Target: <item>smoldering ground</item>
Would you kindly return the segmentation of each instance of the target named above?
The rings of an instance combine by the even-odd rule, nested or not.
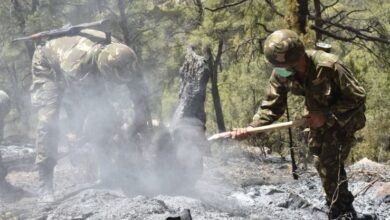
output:
[[[205,139],[203,128],[189,120],[176,124],[169,129],[161,124],[142,132],[137,131],[133,125],[135,120],[137,120],[134,109],[138,107],[140,103],[135,103],[130,99],[129,92],[126,87],[114,85],[107,83],[106,87],[109,92],[98,97],[88,97],[86,102],[84,98],[76,97],[76,103],[83,103],[82,107],[73,108],[75,96],[69,95],[64,120],[69,122],[64,129],[63,147],[67,152],[63,154],[69,158],[73,166],[84,171],[88,180],[99,178],[105,178],[104,186],[110,188],[120,188],[131,194],[150,194],[162,192],[176,192],[186,185],[191,186],[201,174],[202,160],[202,152],[205,147]]]
[[[324,207],[324,198],[319,179],[311,165],[308,171],[300,173],[300,179],[296,181],[292,179],[289,167],[290,161],[285,161],[277,157],[270,156],[259,160],[249,160],[244,157],[238,156],[230,157],[204,157],[204,173],[200,179],[195,185],[195,192],[189,193],[154,193],[129,195],[118,189],[114,189],[91,187],[87,184],[77,184],[77,171],[65,158],[60,161],[56,170],[56,188],[58,199],[56,203],[46,204],[38,203],[32,199],[26,198],[15,203],[1,203],[2,216],[16,217],[16,219],[164,219],[170,216],[177,216],[185,209],[190,209],[193,219],[327,219]],[[358,212],[376,212],[381,219],[387,219],[389,215],[389,176],[388,171],[390,165],[381,165],[368,160],[363,160],[348,168],[348,173],[351,179],[350,187],[353,193],[358,195],[355,199],[355,205]],[[7,176],[11,182],[24,188],[33,183],[35,174],[30,172],[13,172]],[[381,178],[364,192],[360,191],[378,177]],[[181,179],[177,175],[174,180]]]
[[[128,91],[122,87],[109,89],[108,99],[113,108],[107,108],[107,102],[89,101],[88,110],[96,115],[103,114],[98,120],[92,120],[91,115],[81,117],[73,122],[64,109],[61,119],[62,139],[60,145],[59,160],[55,170],[55,203],[38,203],[39,194],[8,203],[2,202],[0,206],[0,219],[163,219],[173,216],[178,216],[185,209],[190,209],[193,219],[327,219],[323,203],[324,199],[320,181],[312,167],[307,171],[301,172],[299,181],[292,180],[289,162],[278,157],[257,155],[251,161],[242,155],[207,155],[207,143],[205,143],[204,129],[197,120],[186,119],[183,123],[171,124],[169,128],[163,126],[155,127],[149,139],[141,139],[138,134],[132,139],[129,135],[131,127],[134,106],[127,95]],[[348,173],[351,178],[351,189],[354,193],[360,191],[378,177],[378,181],[355,198],[357,212],[376,212],[382,220],[389,217],[389,166],[363,162],[350,167]],[[22,169],[10,171],[7,178],[11,183],[33,193],[37,190],[37,174],[35,170]],[[24,150],[31,145],[2,148],[6,161],[11,154],[7,154],[7,149],[11,149],[15,156],[31,154],[31,150]],[[109,181],[103,183],[97,182],[102,161]],[[228,143],[215,144],[223,152],[232,147],[238,149],[238,142]],[[104,121],[108,123],[111,130],[97,129],[97,125],[104,125]],[[97,144],[103,147],[105,155],[98,155]],[[69,131],[80,130],[69,137]],[[96,141],[89,141],[88,134]],[[117,115],[113,120],[112,111]],[[82,115],[82,112],[72,111]]]
[[[205,146],[204,128],[197,123],[187,119],[185,123],[178,123],[170,130],[163,125],[157,126],[145,133],[137,133],[132,126],[134,120],[136,120],[134,110],[140,103],[134,103],[126,87],[106,83],[104,88],[90,85],[88,91],[81,90],[86,86],[81,83],[66,91],[62,103],[59,126],[61,131],[58,156],[58,164],[55,170],[54,184],[56,201],[61,201],[87,189],[97,189],[118,190],[128,196],[140,195],[177,194],[190,191],[202,173],[203,162],[202,157]],[[30,169],[16,175],[9,175],[17,182],[21,180],[20,186],[31,192],[37,191],[36,174]],[[30,160],[35,152],[30,152],[32,148],[22,148],[24,152],[29,152]],[[39,199],[39,194],[29,200]]]

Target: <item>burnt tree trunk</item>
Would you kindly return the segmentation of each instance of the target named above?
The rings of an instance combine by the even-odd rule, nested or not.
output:
[[[191,45],[187,50],[184,63],[180,69],[180,81],[179,102],[178,106],[174,114],[173,123],[179,123],[182,119],[189,118],[197,121],[203,126],[205,126],[206,119],[205,110],[205,102],[207,85],[210,75],[210,71],[207,64],[205,57],[196,54],[193,47]]]
[[[211,50],[212,49],[207,47],[206,52],[208,59],[208,63],[210,71],[211,82],[212,86],[212,92],[213,102],[215,110],[217,125],[219,132],[223,132],[226,131],[225,125],[224,122],[224,118],[221,105],[219,92],[218,87],[218,66],[220,65],[221,61],[222,49],[223,45],[223,41],[221,38],[219,41],[217,54],[214,61]]]
[[[179,102],[178,106],[174,114],[172,124],[172,133],[178,164],[179,170],[178,172],[182,177],[181,181],[186,185],[192,185],[196,182],[203,172],[203,155],[209,153],[209,146],[205,134],[205,124],[206,120],[205,107],[205,103],[207,84],[210,74],[206,58],[195,53],[194,49],[191,45],[187,50],[184,63],[180,69],[181,82],[180,83]]]

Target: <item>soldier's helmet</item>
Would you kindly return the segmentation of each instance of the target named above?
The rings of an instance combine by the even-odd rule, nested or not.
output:
[[[264,43],[264,51],[265,57],[267,61],[275,66],[282,64],[289,64],[297,62],[301,56],[305,51],[304,45],[297,34],[293,31],[286,29],[278,30],[267,37]]]
[[[100,72],[102,73],[103,77],[110,81],[117,83],[126,83],[132,81],[132,75],[136,70],[137,58],[133,50],[127,46],[123,44],[119,43],[113,43],[106,46],[102,50],[98,56],[97,61],[97,66]]]

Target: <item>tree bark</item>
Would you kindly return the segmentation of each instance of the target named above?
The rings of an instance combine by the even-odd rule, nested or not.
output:
[[[210,75],[210,70],[207,64],[205,57],[199,55],[195,53],[193,46],[189,46],[187,50],[184,63],[180,69],[180,80],[179,103],[174,115],[173,120],[174,128],[176,124],[180,124],[184,120],[190,121],[200,126],[205,126],[206,118],[204,107],[206,95],[207,83],[209,79]]]
[[[208,57],[209,63],[209,67],[211,75],[212,92],[213,102],[215,110],[217,125],[219,132],[223,132],[226,131],[224,120],[223,112],[222,110],[220,98],[218,87],[218,66],[220,65],[223,45],[223,41],[224,40],[220,39],[218,45],[218,49],[217,54],[214,61],[211,51],[211,48],[207,48],[206,51]]]

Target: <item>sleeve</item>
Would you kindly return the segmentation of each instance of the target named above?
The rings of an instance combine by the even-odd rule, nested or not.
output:
[[[329,108],[328,112],[325,112],[326,115],[334,115],[338,123],[343,126],[347,123],[354,114],[356,112],[360,111],[364,105],[366,98],[366,92],[353,75],[351,71],[340,63],[335,63],[335,71],[330,75],[333,83],[338,87],[339,93],[338,97],[333,104]]]
[[[250,126],[254,127],[271,124],[282,116],[286,108],[287,100],[287,89],[276,75],[275,73],[272,73],[267,89],[266,88],[265,98],[262,102],[257,112],[254,116],[250,125]]]

